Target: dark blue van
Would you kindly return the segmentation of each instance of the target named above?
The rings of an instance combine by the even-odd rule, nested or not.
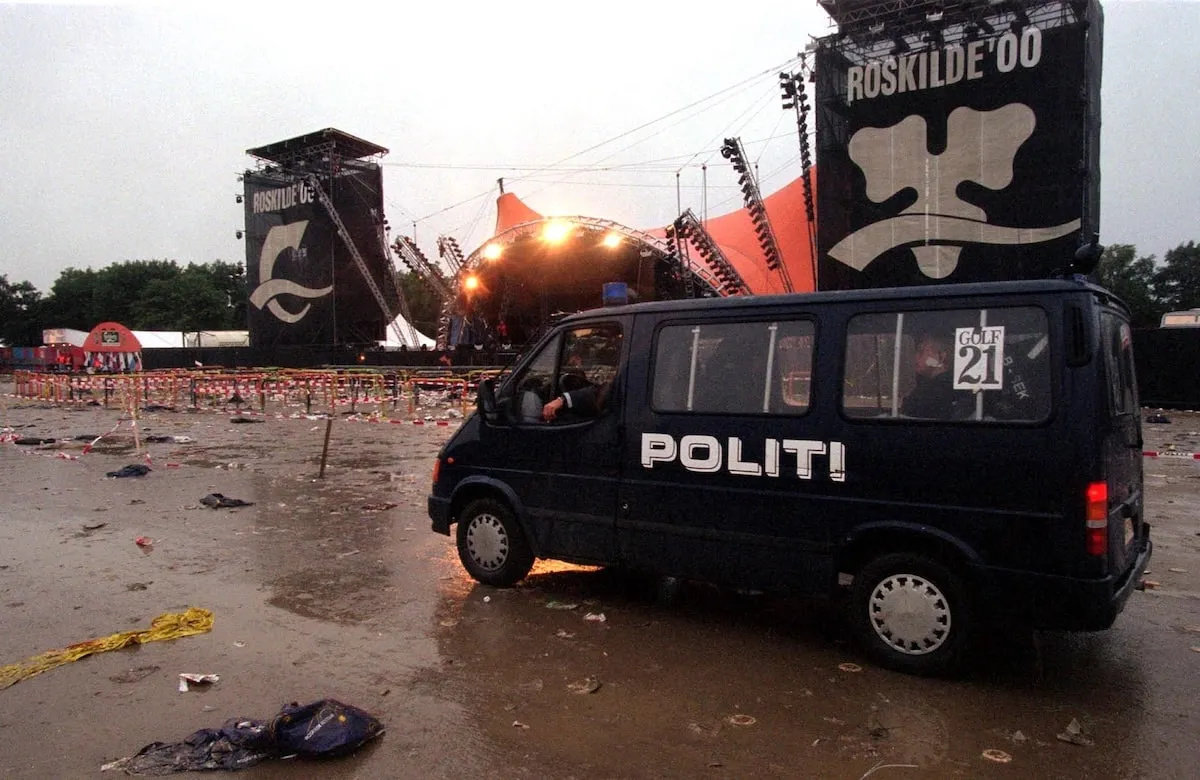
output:
[[[564,319],[533,347],[498,388],[481,384],[477,409],[438,454],[428,506],[434,532],[448,534],[455,523],[460,560],[475,580],[500,587],[523,579],[536,557],[624,567],[741,588],[834,595],[848,591],[853,625],[868,652],[883,666],[919,673],[947,671],[961,659],[981,618],[1004,618],[1037,628],[1096,630],[1109,628],[1138,583],[1152,551],[1143,509],[1142,441],[1128,311],[1111,293],[1084,281],[1050,280],[646,303],[590,311]]]

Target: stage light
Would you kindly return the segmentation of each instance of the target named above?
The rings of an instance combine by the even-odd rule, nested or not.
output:
[[[572,226],[569,222],[562,220],[553,220],[545,224],[542,233],[542,239],[550,243],[558,243],[568,238],[572,230]]]
[[[473,291],[477,289],[479,285],[479,280],[477,276],[473,275],[467,275],[463,281],[463,288],[468,291]]]
[[[500,258],[503,253],[503,249],[501,245],[494,243],[492,243],[485,246],[482,255],[486,260],[495,260]]]
[[[620,234],[613,232],[609,232],[605,236],[602,242],[605,247],[612,248],[618,247],[622,241]]]

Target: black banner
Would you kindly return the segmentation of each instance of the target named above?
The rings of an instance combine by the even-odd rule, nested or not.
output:
[[[1064,24],[995,25],[991,35],[926,47],[868,59],[855,56],[851,43],[826,38],[817,50],[818,287],[822,290],[1045,277],[1063,269],[1077,247],[1099,231],[1099,118],[1102,16],[1094,1],[1087,17]]]
[[[248,313],[251,346],[256,348],[292,345],[367,344],[383,339],[387,321],[330,215],[304,176],[250,172],[244,175],[245,188]],[[319,176],[319,185],[330,198],[350,236],[381,290],[395,292],[377,231],[383,217],[381,171],[377,165],[354,164]]]

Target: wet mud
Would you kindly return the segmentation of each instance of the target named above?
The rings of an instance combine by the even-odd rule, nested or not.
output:
[[[0,690],[0,776],[7,778],[102,778],[98,767],[154,741],[173,741],[233,716],[267,718],[284,703],[332,696],[372,711],[388,725],[386,735],[349,758],[318,764],[274,761],[240,773],[245,778],[797,778],[1175,778],[1200,776],[1200,703],[1195,694],[1200,644],[1200,461],[1176,457],[1145,459],[1148,514],[1156,547],[1146,591],[1136,593],[1112,630],[1094,634],[1025,633],[992,628],[967,673],[959,680],[919,679],[876,669],[855,649],[836,605],[663,582],[615,570],[541,562],[522,585],[505,591],[476,585],[459,566],[452,540],[430,532],[424,504],[433,457],[454,426],[335,421],[326,477],[317,481],[324,421],[270,418],[262,425],[231,425],[229,412],[156,412],[139,419],[139,433],[189,437],[194,441],[135,445],[127,424],[86,454],[76,436],[110,430],[118,413],[96,407],[46,408],[6,398],[0,423],[23,435],[69,440],[43,446],[0,445],[0,666],[86,639],[146,626],[159,613],[203,606],[215,614],[213,632],[88,657]],[[1146,425],[1147,450],[1200,450],[1200,415],[1171,414],[1170,424]],[[220,674],[221,682],[181,694],[176,679],[183,672]],[[153,470],[143,478],[107,479],[105,473],[142,460],[148,450]],[[213,491],[253,502],[248,508],[210,509],[199,500]],[[1058,739],[1075,720],[1085,745]]]

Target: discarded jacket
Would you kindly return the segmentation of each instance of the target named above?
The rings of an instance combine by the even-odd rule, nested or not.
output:
[[[13,440],[13,443],[17,445],[34,446],[56,443],[58,439],[41,437],[28,437],[22,436]]]
[[[230,422],[234,424],[255,424],[264,422],[263,420],[241,416],[236,416],[238,417],[231,418]]]
[[[107,472],[106,476],[112,478],[138,477],[143,476],[152,470],[144,464],[130,464],[117,471]]]
[[[356,707],[331,699],[323,699],[304,706],[294,703],[285,706],[271,721],[235,718],[226,721],[220,729],[200,729],[178,743],[155,742],[145,746],[136,755],[104,765],[101,770],[120,770],[131,775],[164,775],[178,772],[204,770],[238,770],[255,765],[267,759],[295,756],[316,757],[334,757],[348,754],[384,732],[384,726],[377,718]]]
[[[216,509],[219,508],[228,508],[248,506],[253,506],[253,502],[248,502],[240,499],[227,497],[220,493],[211,493],[200,499],[200,504]]]

